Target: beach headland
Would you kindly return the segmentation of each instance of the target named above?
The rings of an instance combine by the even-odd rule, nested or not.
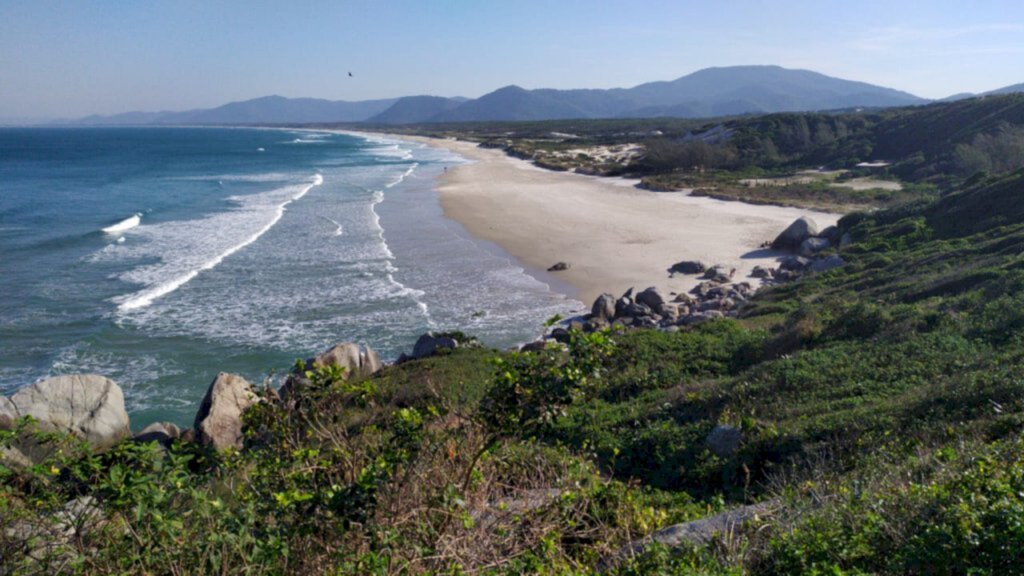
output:
[[[632,287],[642,289],[652,285],[664,293],[689,291],[700,281],[696,275],[669,275],[668,268],[681,260],[700,260],[709,266],[719,264],[735,270],[734,281],[744,280],[757,265],[774,267],[782,253],[761,248],[801,215],[811,217],[820,228],[835,224],[840,215],[795,208],[749,204],[691,196],[685,192],[654,192],[635,188],[636,181],[545,170],[495,149],[484,149],[471,142],[403,136],[407,139],[450,150],[474,162],[448,168],[440,179],[438,189],[444,214],[463,225],[474,236],[497,244],[543,281],[557,279],[576,291],[570,295],[588,304],[604,291],[618,295]],[[565,271],[544,272],[558,261],[570,265]]]

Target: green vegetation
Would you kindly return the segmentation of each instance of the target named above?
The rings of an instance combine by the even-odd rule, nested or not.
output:
[[[328,366],[310,371],[310,383],[283,400],[270,393],[245,415],[246,447],[238,452],[213,453],[181,440],[168,447],[128,442],[98,456],[71,438],[37,434],[52,455],[28,469],[0,464],[0,573],[495,574],[1015,574],[1024,569],[1024,170],[1002,176],[974,175],[950,192],[937,187],[892,209],[846,215],[839,225],[854,241],[842,251],[846,266],[760,292],[736,319],[715,320],[675,333],[650,331],[571,333],[566,344],[535,352],[511,353],[471,347],[386,368],[370,378],[344,380],[342,371]],[[633,555],[623,552],[660,528],[752,503],[772,503],[775,511],[706,540],[682,546],[650,545]],[[1014,143],[1013,129],[992,136],[965,135],[953,152],[967,158],[964,146],[997,150]],[[743,436],[735,451],[712,451],[708,437],[723,424]],[[0,447],[33,430],[23,421],[19,430],[0,433]]]

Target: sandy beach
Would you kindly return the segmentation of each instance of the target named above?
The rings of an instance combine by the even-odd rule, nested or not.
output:
[[[792,208],[756,205],[689,196],[686,192],[653,192],[635,188],[636,180],[594,177],[539,169],[526,161],[509,157],[499,150],[478,148],[473,142],[410,137],[415,141],[449,149],[474,162],[449,168],[439,182],[440,199],[445,215],[462,224],[473,236],[493,242],[515,257],[529,272],[544,281],[567,285],[576,293],[569,294],[589,305],[602,291],[618,295],[629,288],[655,286],[666,293],[687,291],[699,282],[696,276],[668,275],[667,268],[680,260],[699,260],[708,265],[720,264],[736,269],[736,282],[746,278],[755,265],[774,266],[781,253],[759,248],[800,216],[810,216],[821,228],[834,224],[840,215]],[[571,266],[562,272],[545,272],[548,267],[562,260]]]

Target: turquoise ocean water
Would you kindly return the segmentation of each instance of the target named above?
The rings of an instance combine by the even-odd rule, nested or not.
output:
[[[498,248],[471,238],[460,225],[443,217],[433,185],[439,172],[464,160],[445,151],[377,136],[259,129],[126,128],[66,129],[0,129],[0,392],[6,393],[50,375],[77,372],[101,373],[122,385],[135,429],[158,419],[188,425],[209,382],[220,371],[237,372],[254,382],[287,370],[293,362],[343,340],[370,344],[389,360],[410,349],[417,336],[428,330],[461,329],[501,348],[534,338],[546,317],[579,309],[581,305],[534,279]]]

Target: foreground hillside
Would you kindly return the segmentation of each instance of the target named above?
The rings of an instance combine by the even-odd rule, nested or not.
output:
[[[1024,267],[1024,171],[1004,177],[979,177],[936,199],[840,220],[853,242],[842,248],[843,267],[764,290],[740,311],[740,318],[708,321],[672,334],[653,330],[573,332],[541,351],[510,353],[470,346],[388,367],[370,376],[300,364],[286,391],[265,390],[245,415],[240,449],[180,438],[160,443],[128,440],[99,455],[70,438],[44,433],[32,443],[46,455],[30,466],[3,459],[0,475],[0,573],[75,573],[588,574],[1007,574],[1024,572]],[[12,447],[32,436],[32,422],[21,422],[0,441]]]

